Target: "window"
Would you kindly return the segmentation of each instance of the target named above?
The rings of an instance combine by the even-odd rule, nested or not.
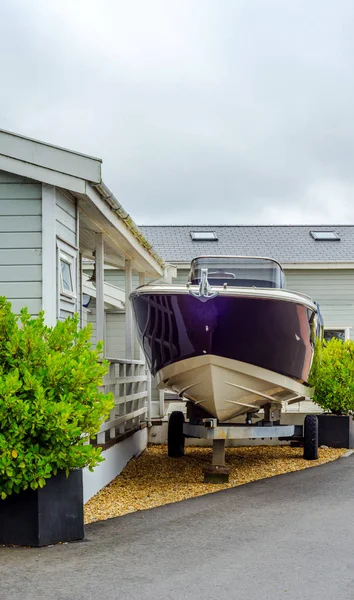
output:
[[[327,342],[328,341],[333,338],[336,338],[341,340],[344,341],[350,338],[350,328],[348,327],[346,328],[325,328],[324,333],[324,338]]]
[[[317,241],[340,241],[340,238],[336,232],[332,231],[310,231],[310,233],[313,239]]]
[[[64,290],[69,292],[72,293],[73,291],[72,275],[71,270],[71,264],[68,262],[63,258],[61,258],[60,261],[61,267],[61,271],[62,285]]]
[[[239,287],[285,288],[285,278],[281,266],[276,262],[270,259],[266,259],[249,257],[236,257],[210,256],[208,257],[199,257],[194,259],[191,264],[191,270],[189,276],[189,281],[193,284],[200,284],[202,269],[207,269],[207,275],[210,285],[223,286],[226,282],[228,286]]]
[[[63,295],[68,296],[72,298],[76,297],[75,274],[75,257],[67,253],[60,250],[59,257],[59,267],[60,289],[60,294]]]
[[[217,241],[218,239],[216,234],[215,231],[191,231],[190,234],[193,241]]]

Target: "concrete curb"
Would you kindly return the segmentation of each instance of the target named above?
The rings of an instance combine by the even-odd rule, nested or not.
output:
[[[354,453],[354,449],[350,449],[352,450],[348,450],[345,454],[340,457],[341,458],[346,458],[350,456]]]

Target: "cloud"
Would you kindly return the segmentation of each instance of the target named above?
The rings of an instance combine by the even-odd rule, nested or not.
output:
[[[262,223],[353,222],[354,211],[352,207],[354,134],[352,108],[354,101],[354,41],[353,36],[354,6],[350,0],[311,0],[306,3],[278,0],[222,0],[218,3],[211,0],[129,0],[79,0],[73,1],[15,0],[0,6],[0,70],[3,84],[0,99],[0,127],[104,158],[103,178],[138,223]]]

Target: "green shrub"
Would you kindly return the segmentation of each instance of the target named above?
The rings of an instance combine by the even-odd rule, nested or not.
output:
[[[344,342],[338,339],[334,338],[328,342],[324,342],[321,361],[317,366],[312,383],[315,387],[313,401],[325,410],[337,414],[351,414],[354,410],[354,340],[348,340]]]
[[[87,466],[91,469],[101,461],[100,450],[87,443],[88,439],[96,434],[113,405],[112,395],[105,395],[97,389],[107,371],[107,363],[99,361],[103,346],[98,344],[95,351],[90,344],[91,331],[90,327],[78,330],[78,316],[59,323],[53,328],[45,326],[43,313],[33,319],[24,308],[18,317],[11,312],[11,305],[4,297],[0,297],[0,497],[4,499],[13,492],[19,492],[28,488],[36,489],[45,485],[46,479],[64,469],[68,475],[70,470]]]

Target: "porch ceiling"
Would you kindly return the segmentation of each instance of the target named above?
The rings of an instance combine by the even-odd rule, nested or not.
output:
[[[105,263],[120,268],[124,268],[126,259],[132,261],[132,269],[137,272],[141,272],[154,277],[163,272],[162,268],[145,249],[136,238],[127,236],[125,230],[121,231],[107,218],[100,211],[87,197],[79,195],[79,229],[80,251],[82,255],[88,258],[93,258],[96,244],[95,233],[103,233]],[[113,219],[119,219],[111,210]]]
[[[92,259],[94,258],[94,252],[96,243],[95,238],[95,233],[101,233],[102,229],[95,223],[80,212],[79,229],[80,251],[84,257]],[[124,253],[118,254],[118,250],[109,237],[104,232],[104,243],[105,263],[116,267],[124,269],[125,259]]]

